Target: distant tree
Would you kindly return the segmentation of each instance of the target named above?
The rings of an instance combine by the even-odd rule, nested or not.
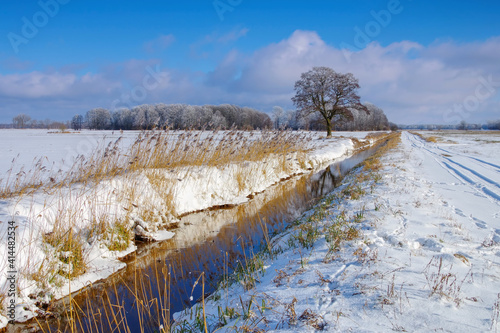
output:
[[[170,109],[168,105],[161,103],[154,106],[159,118],[158,125],[159,128],[165,128],[170,125]]]
[[[199,120],[199,116],[197,111],[194,106],[189,105],[184,109],[182,115],[181,119],[182,123],[182,128],[187,129],[192,129],[196,127],[196,126],[200,124]]]
[[[32,128],[40,128],[41,126],[40,122],[39,121],[35,119],[31,119],[28,124],[29,127]]]
[[[369,112],[368,117],[368,128],[365,130],[388,130],[389,128],[389,122],[383,110],[373,104],[369,103],[364,103],[367,108]]]
[[[78,115],[73,116],[72,120],[71,121],[71,127],[73,130],[77,130],[77,131],[82,129],[83,123],[83,116],[78,114]]]
[[[344,118],[353,119],[352,109],[359,110],[369,113],[368,109],[360,103],[360,98],[357,94],[357,91],[360,87],[357,79],[351,73],[343,74],[335,72],[333,69],[326,67],[314,67],[313,69],[301,75],[301,79],[295,83],[296,96],[291,99],[297,107],[298,111],[301,116],[306,116],[313,113],[318,113],[322,116],[327,132],[327,136],[331,136],[333,124],[336,120],[340,120]]]
[[[495,120],[497,121],[488,121],[486,127],[487,129],[496,130],[500,130],[500,120]]]
[[[345,118],[336,122],[335,126],[336,130],[351,131],[368,131],[389,130],[390,126],[389,122],[383,110],[373,104],[369,103],[364,103],[365,107],[368,109],[369,113],[368,113],[354,109],[351,109],[352,115],[352,119],[347,119]]]
[[[227,123],[225,118],[221,115],[220,111],[216,111],[216,112],[212,114],[212,117],[209,124],[210,124],[210,127],[214,129],[219,128],[223,129],[227,128]]]
[[[279,106],[274,106],[273,109],[272,114],[272,118],[274,122],[274,127],[277,129],[279,129],[284,126],[283,125],[285,112],[283,108]]]
[[[19,114],[13,118],[13,127],[19,129],[26,128],[26,127],[31,119],[32,118],[28,115],[24,114]]]
[[[128,130],[132,130],[134,125],[134,114],[131,110],[127,109],[120,109],[122,110],[118,111],[120,114],[120,118],[119,122],[120,126],[121,127],[117,129]]]
[[[462,130],[467,130],[468,126],[467,122],[464,120],[462,120],[457,127],[457,129]]]
[[[89,110],[86,115],[86,120],[88,128],[91,129],[102,130],[109,129],[111,125],[111,116],[110,112],[106,109],[100,108],[94,108],[96,109]]]
[[[134,116],[134,125],[136,128],[149,130],[157,127],[160,119],[160,117],[154,106],[145,104],[133,108]]]
[[[243,129],[272,128],[273,123],[269,115],[248,107],[241,107],[227,104],[215,106],[213,105],[195,106],[183,104],[173,104],[169,105],[163,104],[151,105],[145,104],[137,106],[130,110],[125,108],[113,111],[112,113],[105,109],[99,108],[88,111],[85,116],[85,120],[89,129],[112,129],[116,130],[120,129],[127,130],[135,129],[148,130],[156,128],[164,128],[169,127],[175,129],[193,128],[198,129],[206,128],[208,129],[233,127]],[[282,121],[286,123],[285,116]]]
[[[481,125],[479,124],[470,124],[469,126],[468,124],[468,129],[473,130],[479,130],[481,129]]]

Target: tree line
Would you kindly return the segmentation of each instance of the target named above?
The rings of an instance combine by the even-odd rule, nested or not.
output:
[[[498,120],[490,120],[483,124],[477,123],[467,123],[466,121],[462,121],[457,124],[441,125],[443,124],[429,124],[407,125],[398,125],[400,129],[409,130],[416,130],[414,129],[421,130],[500,130],[500,119]]]
[[[161,104],[152,105],[146,104],[137,106],[131,109],[120,109],[113,112],[103,108],[96,108],[88,111],[85,116],[75,115],[71,122],[71,127],[76,130],[84,128],[99,130],[147,130],[157,128],[188,129],[199,129],[234,128],[247,130],[252,129],[272,128],[273,124],[269,115],[249,107],[241,107],[229,104],[217,105],[206,105],[200,106],[181,104]]]
[[[332,126],[335,131],[368,131],[391,130],[397,130],[398,128],[396,124],[389,122],[387,117],[382,109],[370,103],[362,104],[367,108],[368,112],[360,111],[355,109],[351,109],[352,118],[342,118],[338,117]],[[275,106],[272,112],[272,116],[274,128],[285,129],[291,129],[295,130],[302,129],[318,131],[322,131],[326,130],[326,125],[322,116],[318,113],[313,113],[306,115],[301,115],[297,110],[290,110],[286,111],[281,107]]]
[[[12,120],[12,125],[7,127],[7,124],[3,124],[0,128],[8,128],[10,127],[18,129],[23,129],[27,128],[36,129],[55,129],[64,130],[70,126],[70,121],[54,121],[49,119],[41,120],[32,119],[30,116],[22,113],[15,116]]]

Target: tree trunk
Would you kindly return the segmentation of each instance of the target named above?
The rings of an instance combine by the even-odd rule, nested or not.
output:
[[[331,123],[330,119],[329,119],[325,117],[327,130],[327,137],[331,137],[332,136]]]

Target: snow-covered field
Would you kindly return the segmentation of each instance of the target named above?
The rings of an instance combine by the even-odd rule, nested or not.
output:
[[[408,132],[402,132],[400,145],[381,158],[382,166],[365,177],[362,171],[347,177],[344,185],[325,198],[321,204],[302,218],[302,223],[271,240],[272,249],[258,258],[252,265],[263,268],[246,272],[248,276],[258,281],[253,285],[243,278],[239,283],[223,287],[205,302],[206,319],[211,331],[223,332],[242,331],[246,332],[279,331],[288,332],[324,330],[347,332],[459,332],[500,331],[500,156],[500,133],[422,133],[424,137],[435,136],[432,143]],[[202,303],[174,316],[178,324],[199,330],[203,322]],[[332,244],[332,231],[347,220],[360,234],[336,248]]]
[[[17,172],[24,167],[24,170],[28,170],[41,158],[44,165],[49,169],[60,170],[67,171],[73,163],[74,159],[81,155],[89,155],[103,140],[106,144],[110,142],[116,141],[119,137],[123,137],[122,145],[124,146],[133,142],[139,133],[135,131],[126,131],[122,133],[118,131],[88,131],[61,133],[60,131],[34,130],[25,130],[5,129],[0,131],[1,152],[0,165],[0,179],[4,177],[9,169],[13,167],[13,172]]]
[[[305,144],[309,150],[305,156],[298,155],[270,157],[263,161],[246,162],[218,167],[193,167],[175,170],[152,170],[146,175],[142,173],[104,180],[97,184],[86,185],[78,183],[53,189],[41,188],[33,193],[18,195],[0,200],[0,294],[4,310],[9,302],[10,272],[14,268],[17,272],[16,320],[25,320],[32,317],[34,311],[39,311],[34,304],[39,301],[46,302],[53,298],[58,298],[108,276],[125,265],[117,258],[135,250],[134,242],[119,238],[124,229],[132,228],[136,234],[158,240],[174,237],[173,233],[161,228],[175,220],[178,215],[219,205],[236,204],[246,201],[254,193],[260,192],[284,178],[318,168],[334,159],[351,154],[356,146],[351,137],[363,141],[368,132],[353,133],[336,133],[333,138],[324,139],[322,133],[298,133],[311,139]],[[118,132],[49,133],[38,130],[0,130],[1,143],[0,179],[4,181],[10,175],[35,169],[44,171],[36,177],[45,182],[62,172],[68,172],[78,156],[88,156],[98,147],[117,140],[122,134]],[[61,277],[75,271],[76,258],[81,254],[85,263],[85,273],[69,281]],[[16,229],[15,267],[10,265],[9,226]],[[120,142],[120,149],[125,149],[136,140],[138,132],[123,132],[124,137]],[[166,183],[170,193],[158,193],[151,179]],[[60,243],[62,238],[81,240],[72,244]],[[112,250],[118,238],[123,248]],[[7,323],[7,318],[0,316],[0,327]],[[110,229],[107,220],[120,222]]]

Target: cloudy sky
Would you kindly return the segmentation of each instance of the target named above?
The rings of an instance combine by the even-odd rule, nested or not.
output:
[[[453,124],[463,120],[472,123],[500,118],[500,3],[496,0],[473,1],[387,0],[383,1],[353,0],[199,0],[183,1],[161,0],[20,0],[3,2],[0,14],[0,123],[9,123],[14,115],[25,113],[36,119],[68,120],[95,107],[112,109],[148,103],[231,104],[254,107],[269,113],[274,105],[292,109],[293,86],[299,75],[315,66],[328,66],[339,72],[351,72],[360,80],[360,98],[384,109],[390,120],[399,124],[432,123]]]

